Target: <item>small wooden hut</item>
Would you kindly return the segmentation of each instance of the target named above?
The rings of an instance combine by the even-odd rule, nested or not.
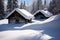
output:
[[[6,19],[8,19],[8,22],[11,23],[24,23],[31,22],[34,17],[32,14],[27,11],[23,9],[15,8],[17,9],[14,9],[11,13],[6,16]]]
[[[51,13],[47,11],[41,10],[39,10],[34,13],[35,18],[40,18],[38,19],[42,18],[43,19],[48,18],[53,15],[51,14],[53,13]]]

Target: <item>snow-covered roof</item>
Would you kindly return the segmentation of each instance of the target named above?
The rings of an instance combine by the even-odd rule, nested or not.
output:
[[[14,11],[16,11],[26,19],[30,19],[29,20],[34,18],[34,16],[29,12],[23,9],[15,8],[17,9],[14,9],[11,13],[6,16],[7,19]]]
[[[46,16],[47,17],[49,17],[53,15],[53,14],[46,10],[47,11],[41,10],[39,10],[35,12],[34,15],[35,15],[39,12],[40,12]]]

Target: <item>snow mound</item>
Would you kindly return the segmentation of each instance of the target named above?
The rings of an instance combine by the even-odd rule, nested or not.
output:
[[[3,24],[8,24],[8,20],[6,19],[2,19],[4,20],[0,20],[0,25]]]
[[[54,15],[56,16],[54,20],[58,21],[57,20],[59,21],[60,19],[60,14],[58,15]]]
[[[41,40],[44,40],[51,39],[53,38],[48,35],[44,34],[45,35],[41,36]]]
[[[14,30],[16,31],[10,30],[12,31],[6,31],[0,32],[0,40],[37,40],[44,39],[45,40],[44,38],[46,37],[42,34],[43,30],[39,31],[31,30]],[[47,40],[51,39],[49,37],[52,37],[50,36],[45,36],[47,37],[49,38],[46,38]]]
[[[56,16],[53,16],[44,21],[43,22],[47,23],[53,21],[54,19],[55,21],[58,15],[54,15]]]

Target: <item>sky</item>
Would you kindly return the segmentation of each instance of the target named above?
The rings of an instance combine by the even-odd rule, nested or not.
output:
[[[20,4],[20,3],[25,1],[27,4],[32,4],[33,2],[33,0],[18,0],[18,4]],[[7,0],[5,0],[6,5],[7,4]]]
[[[21,1],[23,2],[24,1],[28,4],[32,5],[30,4],[34,3],[32,2],[35,1],[35,0],[18,0],[19,4],[20,4]],[[50,3],[51,0],[46,0],[48,4],[49,3]],[[42,1],[44,5],[44,0],[42,0]]]
[[[18,4],[20,4],[20,3],[25,1],[27,5],[28,3],[30,6],[33,2],[34,1],[36,0],[18,0]],[[47,0],[47,4],[48,3],[52,0]],[[41,1],[44,3],[44,0]],[[6,2],[6,0],[5,0],[5,4]]]
[[[27,4],[32,4],[33,2],[33,0],[18,0],[19,5],[20,3],[25,1]]]

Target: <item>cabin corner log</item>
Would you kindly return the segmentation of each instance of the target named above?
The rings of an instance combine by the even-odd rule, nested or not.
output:
[[[8,19],[8,23],[10,24],[10,19]]]

